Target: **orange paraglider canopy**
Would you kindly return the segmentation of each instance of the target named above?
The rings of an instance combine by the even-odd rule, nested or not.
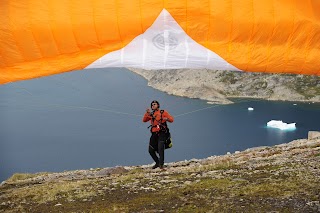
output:
[[[168,49],[167,42],[176,31],[170,31],[170,24],[174,21],[183,30],[177,34],[185,33],[189,40],[205,49],[193,57],[190,43],[178,38],[176,46],[187,46],[184,63],[177,61],[175,67],[194,67],[191,62],[198,61],[197,67],[203,67],[215,69],[221,67],[218,62],[207,64],[199,62],[198,57],[209,58],[209,54],[215,54],[236,70],[255,72],[288,73],[320,75],[320,2],[316,0],[301,1],[297,0],[235,0],[231,1],[219,0],[198,0],[194,1],[166,0],[148,0],[114,1],[96,0],[90,1],[82,0],[74,1],[48,0],[44,1],[36,0],[31,1],[5,0],[0,3],[0,84],[85,68],[95,61],[112,52],[119,51],[128,45],[137,37],[145,34],[156,21],[160,14],[165,10],[163,25],[156,25],[153,29],[157,29],[165,35],[162,39],[164,46],[163,52],[155,53],[157,58],[165,57],[178,49]],[[113,63],[114,67],[124,65],[122,57],[126,54],[122,53],[119,58],[119,63]],[[142,53],[141,46],[137,45],[135,50],[135,55]],[[145,45],[150,45],[153,41],[144,39]],[[181,51],[175,54],[185,54]],[[136,47],[132,43],[130,48]],[[146,67],[144,62],[141,67]]]

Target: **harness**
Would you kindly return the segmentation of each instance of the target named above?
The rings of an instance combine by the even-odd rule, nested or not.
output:
[[[158,127],[160,128],[159,133],[160,131],[163,132],[167,132],[169,130],[167,124],[167,122],[166,121],[162,123],[163,119],[162,115],[163,115],[164,110],[160,110],[160,113],[161,117],[159,121],[158,120],[159,124],[157,125],[153,125],[155,120],[156,120],[154,116],[152,114],[152,124],[147,128],[150,128],[151,133],[152,132],[152,128],[154,127]]]
[[[159,121],[158,120],[159,124],[157,125],[153,125],[155,120],[155,118],[152,113],[152,123],[148,128],[152,127],[151,128],[150,131],[153,135],[152,128],[155,127],[159,126],[160,130],[157,132],[154,133],[158,134],[162,131],[166,136],[166,138],[164,144],[164,148],[167,149],[171,148],[173,146],[170,131],[169,133],[169,129],[167,125],[167,122],[162,123],[163,119],[162,115],[164,111],[165,110],[160,110],[161,117]]]

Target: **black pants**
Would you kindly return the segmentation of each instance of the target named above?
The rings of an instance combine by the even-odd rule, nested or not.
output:
[[[149,149],[149,153],[153,159],[157,164],[162,165],[164,164],[164,148],[165,150],[164,143],[166,138],[166,134],[163,132],[155,133],[153,132],[150,138]],[[159,158],[156,153],[157,151],[159,155]]]

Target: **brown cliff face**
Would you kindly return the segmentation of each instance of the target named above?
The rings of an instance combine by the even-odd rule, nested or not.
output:
[[[306,101],[313,102],[320,102],[320,76],[293,75],[289,74],[274,74],[256,73],[234,72],[230,71],[198,70],[183,69],[181,70],[143,70],[130,68],[130,70],[142,76],[147,79],[150,86],[173,95],[182,96],[207,100],[214,103],[224,104],[233,103],[228,98],[242,97],[249,98],[255,98],[271,100]]]

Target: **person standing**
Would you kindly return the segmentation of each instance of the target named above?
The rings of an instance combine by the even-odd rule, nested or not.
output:
[[[143,122],[147,122],[150,121],[151,125],[150,124],[151,130],[151,135],[149,145],[149,153],[152,158],[155,162],[155,165],[151,168],[155,169],[159,167],[160,169],[164,169],[164,157],[165,141],[167,138],[168,132],[167,121],[171,123],[175,120],[174,119],[168,112],[164,110],[160,110],[160,105],[158,101],[155,100],[151,102],[151,111],[148,107],[143,117]],[[156,153],[157,151],[158,155]]]

